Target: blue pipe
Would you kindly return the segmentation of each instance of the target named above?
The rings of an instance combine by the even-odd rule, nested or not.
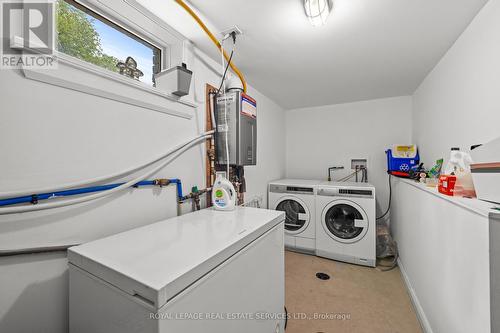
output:
[[[183,198],[182,183],[180,179],[169,179],[170,183],[175,183],[176,185],[177,190],[177,194],[178,200],[181,200]]]
[[[53,198],[58,197],[70,196],[83,194],[104,191],[112,189],[125,184],[123,181],[122,183],[118,183],[105,185],[95,186],[76,189],[31,195],[32,196],[26,196],[4,199],[0,199],[0,206],[4,206],[17,204],[24,203],[30,203],[35,204],[39,201]],[[178,200],[183,197],[182,190],[182,184],[180,179],[168,179],[169,183],[175,183],[176,185],[177,196]],[[149,186],[156,185],[156,182],[151,180],[146,180],[137,183],[132,187]]]

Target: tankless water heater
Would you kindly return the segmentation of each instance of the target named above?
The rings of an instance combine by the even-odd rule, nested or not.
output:
[[[216,130],[215,142],[216,146],[216,159],[218,164],[223,165],[227,165],[227,150],[229,150],[229,164],[239,166],[252,165],[256,165],[257,135],[257,125],[256,102],[253,98],[238,90],[230,91],[225,94],[220,94],[216,96],[215,110]],[[226,146],[226,136],[228,143]]]

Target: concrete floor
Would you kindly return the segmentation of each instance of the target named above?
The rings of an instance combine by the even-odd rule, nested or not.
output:
[[[287,333],[327,333],[331,332],[340,333],[422,333],[421,329],[398,268],[388,272],[381,272],[376,269],[343,263],[307,255],[286,251],[286,306],[291,318],[288,322]],[[330,280],[321,280],[316,277],[316,272],[323,272],[330,275]],[[315,314],[323,316],[318,320],[314,320]]]

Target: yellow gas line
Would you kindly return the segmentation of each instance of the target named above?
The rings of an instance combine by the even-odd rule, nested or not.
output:
[[[229,57],[225,51],[223,51],[220,43],[217,39],[202,21],[196,14],[184,1],[180,0],[175,0],[180,6],[186,10],[204,31],[212,41],[223,54],[226,60],[229,61]],[[243,86],[243,90],[246,94],[247,88],[247,84],[243,75],[239,69],[231,61],[230,65],[231,69],[236,73],[240,80]]]

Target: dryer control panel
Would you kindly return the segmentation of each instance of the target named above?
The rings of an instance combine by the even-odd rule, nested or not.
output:
[[[269,191],[273,193],[288,193],[305,194],[309,194],[313,195],[314,193],[314,189],[310,187],[303,187],[295,186],[281,185],[271,184],[269,188]]]
[[[370,189],[345,188],[320,188],[318,191],[318,195],[327,196],[352,197],[365,198],[373,198],[374,196],[374,190]]]

